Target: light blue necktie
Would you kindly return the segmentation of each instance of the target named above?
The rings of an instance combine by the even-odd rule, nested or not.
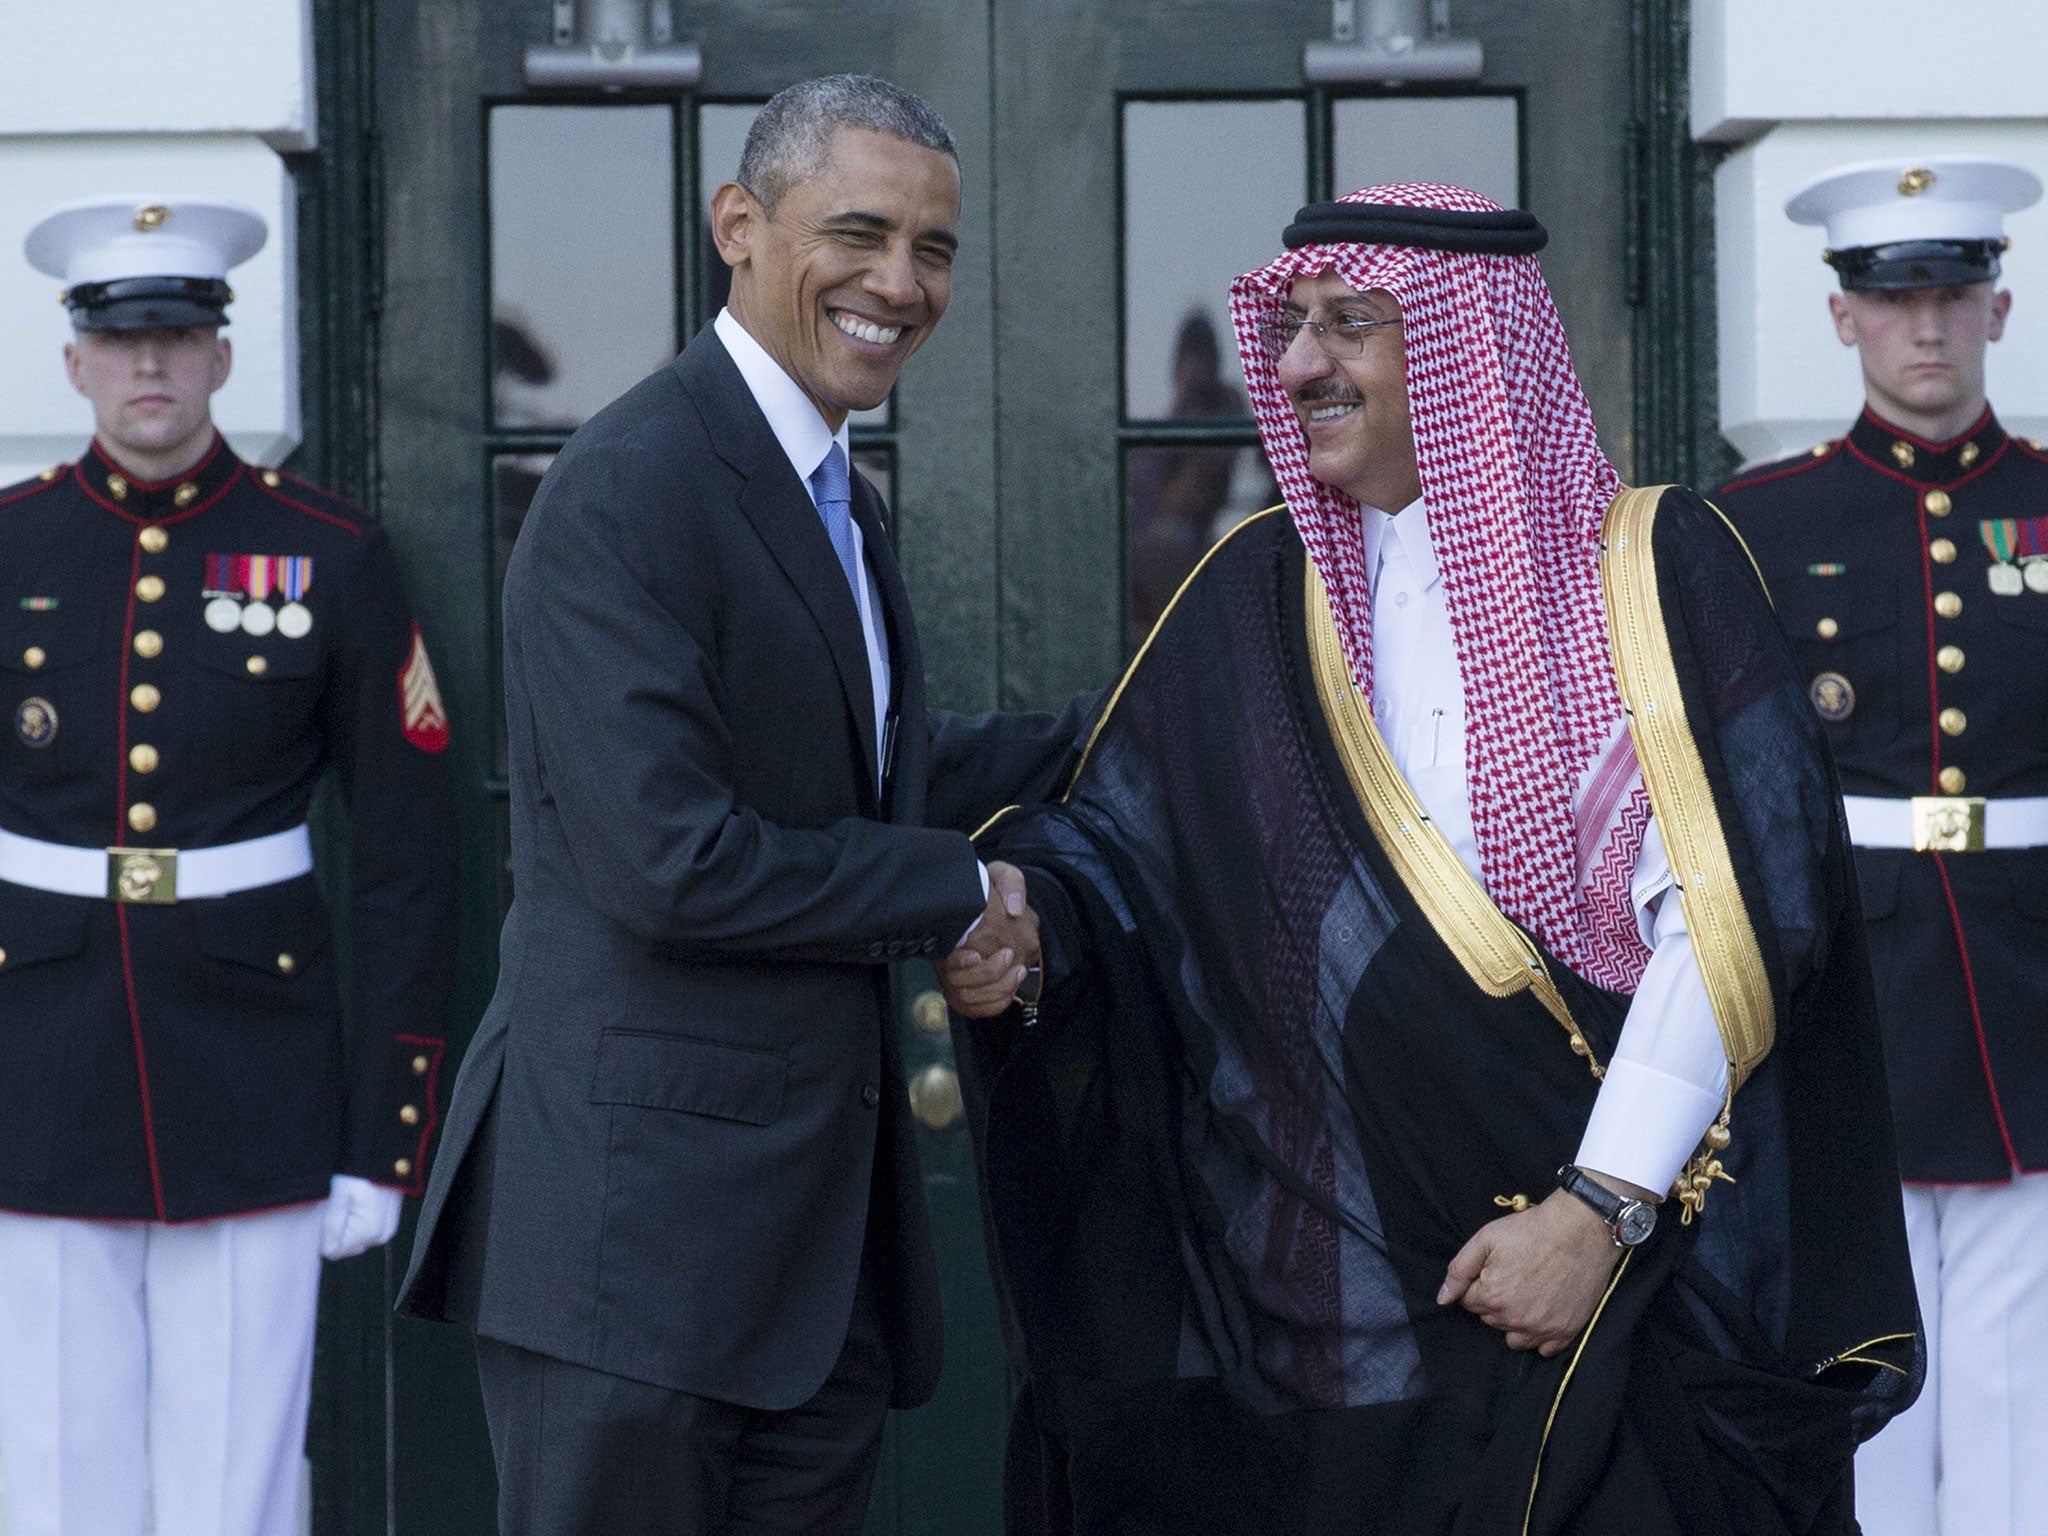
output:
[[[844,449],[835,441],[809,481],[822,520],[859,610],[860,570],[850,506],[850,485],[848,465]]]

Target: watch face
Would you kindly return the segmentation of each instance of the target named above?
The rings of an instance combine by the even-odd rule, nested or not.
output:
[[[1656,1212],[1654,1207],[1630,1200],[1622,1209],[1614,1226],[1621,1244],[1630,1247],[1638,1245],[1648,1238],[1655,1226]]]

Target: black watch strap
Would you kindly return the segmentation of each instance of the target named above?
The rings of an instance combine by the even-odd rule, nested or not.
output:
[[[1557,1177],[1560,1187],[1579,1199],[1595,1212],[1607,1226],[1611,1239],[1617,1247],[1631,1248],[1643,1242],[1655,1227],[1655,1207],[1609,1190],[1574,1164],[1566,1164],[1559,1169]]]

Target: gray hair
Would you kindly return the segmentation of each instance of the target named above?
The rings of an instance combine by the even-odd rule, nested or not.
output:
[[[771,215],[788,189],[818,174],[825,166],[834,130],[844,127],[868,129],[959,159],[954,139],[936,111],[920,98],[879,77],[848,73],[803,80],[777,93],[757,115],[746,138],[737,179]]]

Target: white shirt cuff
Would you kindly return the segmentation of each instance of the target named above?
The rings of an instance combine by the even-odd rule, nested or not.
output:
[[[981,883],[984,910],[991,891],[991,881],[986,862],[976,861]],[[978,928],[983,920],[984,915],[978,915],[963,933],[954,947],[956,950],[965,944],[967,940]]]
[[[1635,1060],[1618,1057],[1610,1062],[1575,1160],[1579,1167],[1665,1194],[1723,1108],[1724,1096]]]

